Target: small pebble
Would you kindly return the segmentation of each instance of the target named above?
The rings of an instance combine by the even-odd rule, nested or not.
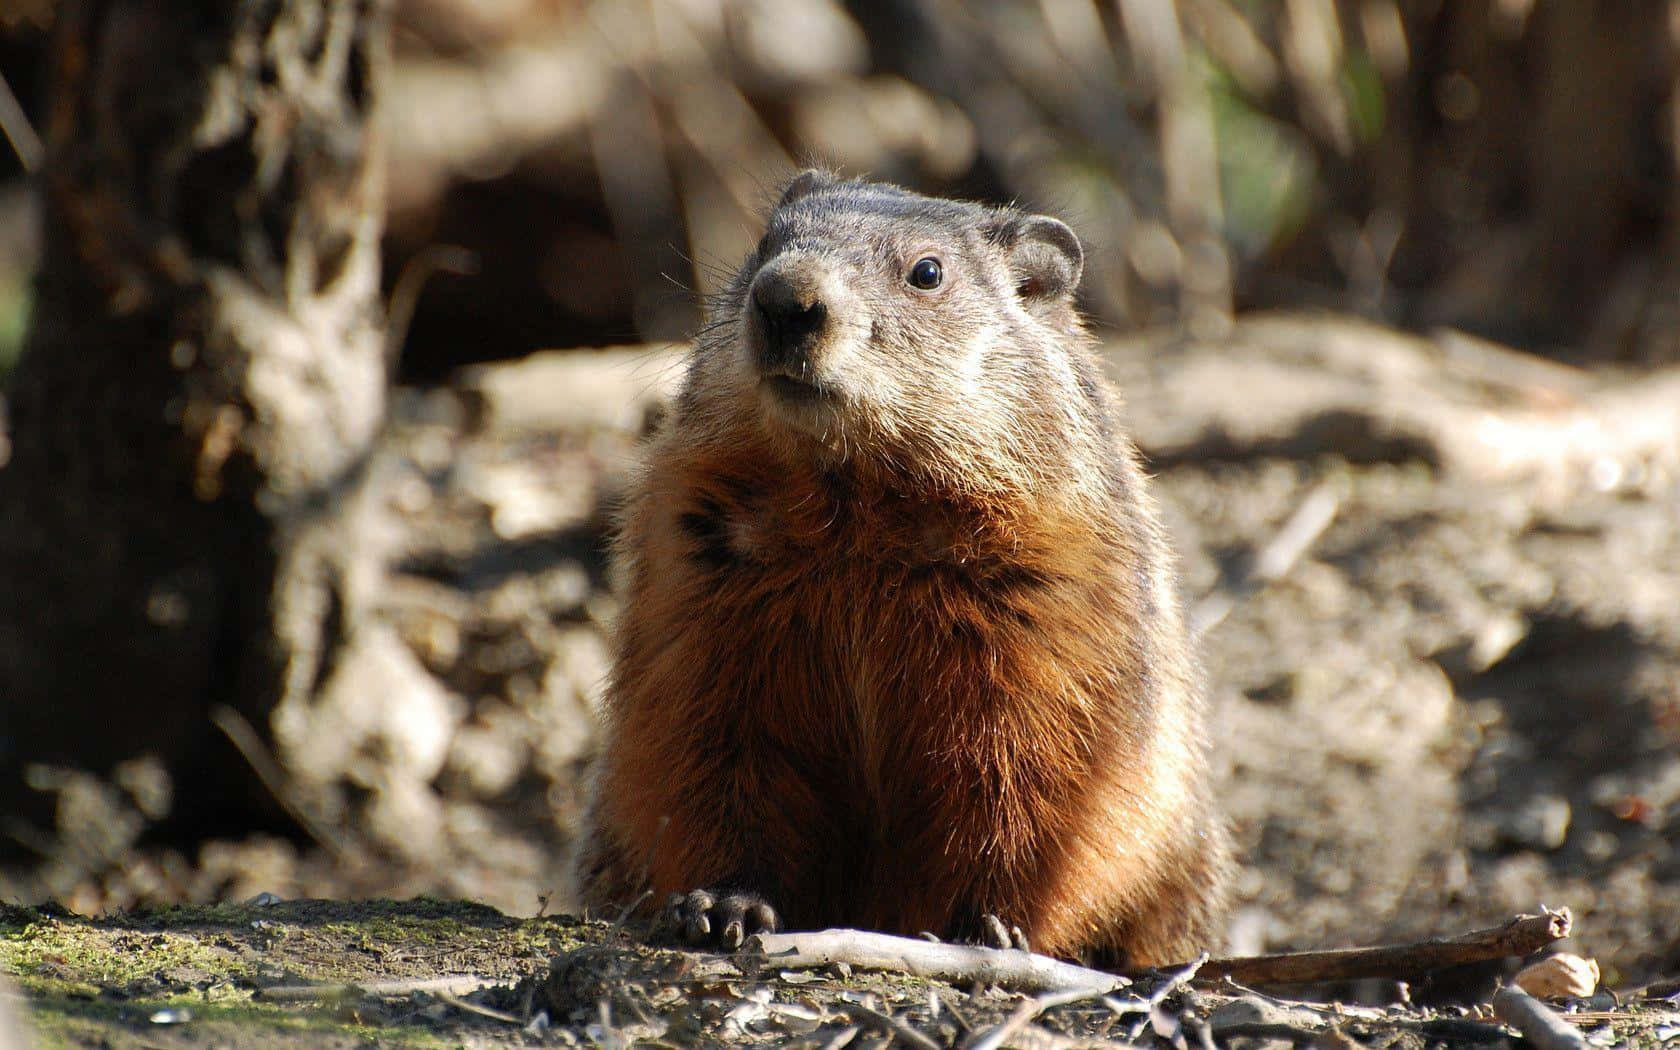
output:
[[[1498,818],[1498,830],[1503,838],[1516,845],[1542,852],[1554,851],[1565,843],[1572,820],[1572,810],[1568,800],[1558,795],[1542,794],[1528,797],[1512,808],[1501,813]]]
[[[1258,997],[1245,996],[1228,1002],[1215,1009],[1208,1017],[1208,1023],[1214,1035],[1218,1035],[1222,1029],[1235,1026],[1255,1024],[1296,1026],[1316,1029],[1323,1023],[1323,1016],[1308,1008],[1280,1005]]]

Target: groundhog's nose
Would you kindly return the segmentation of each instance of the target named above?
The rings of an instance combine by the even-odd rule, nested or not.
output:
[[[751,307],[758,332],[757,356],[760,368],[767,374],[783,374],[803,379],[808,371],[812,354],[828,323],[828,308],[815,282],[784,270],[766,269],[752,284]]]

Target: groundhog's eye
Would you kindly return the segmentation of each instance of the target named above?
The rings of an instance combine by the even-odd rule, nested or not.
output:
[[[931,257],[924,257],[916,262],[911,268],[906,279],[911,286],[923,290],[932,290],[941,284],[943,276],[942,266],[938,259]]]

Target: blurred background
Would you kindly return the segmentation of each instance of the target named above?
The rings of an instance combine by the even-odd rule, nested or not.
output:
[[[1436,933],[1544,904],[1572,904],[1612,976],[1629,979],[1680,968],[1680,497],[1678,155],[1680,3],[1577,0],[880,0],[397,0],[380,124],[387,174],[382,286],[401,334],[389,426],[371,474],[392,538],[363,612],[375,625],[303,709],[222,733],[264,777],[281,810],[208,827],[156,826],[195,760],[52,766],[31,787],[55,801],[56,825],[21,833],[0,897],[58,897],[83,910],[251,893],[449,893],[523,912],[570,903],[566,858],[580,818],[613,598],[601,548],[639,434],[656,420],[702,306],[751,246],[782,180],[812,162],[941,194],[1026,205],[1066,217],[1087,245],[1082,301],[1124,390],[1179,541],[1218,718],[1220,776],[1247,855],[1232,946],[1251,951]],[[48,112],[51,0],[12,0],[0,14],[0,118],[16,148],[0,152],[0,373],[23,352],[42,247],[29,132]]]
[[[464,362],[517,356],[535,348],[683,338],[697,324],[697,295],[717,287],[749,245],[766,201],[786,172],[817,162],[946,194],[1023,202],[1069,216],[1090,244],[1084,305],[1099,322],[1122,327],[1172,322],[1196,311],[1313,305],[1412,327],[1447,325],[1574,361],[1674,360],[1675,12],[1661,2],[1306,0],[1258,4],[1227,0],[993,3],[694,0],[589,4],[572,0],[398,0],[394,36],[398,56],[385,117],[390,153],[386,285],[431,245],[461,245],[479,260],[474,276],[439,276],[422,290],[402,360],[402,378],[436,383]],[[18,353],[28,299],[29,208],[15,153],[0,162],[6,181],[0,360]],[[42,112],[50,1],[14,0],[0,19],[3,67],[26,112]]]

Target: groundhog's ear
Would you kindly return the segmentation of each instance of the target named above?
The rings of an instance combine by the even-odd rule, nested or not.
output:
[[[1066,224],[1050,216],[1032,215],[1018,217],[1009,222],[1004,241],[1018,294],[1027,301],[1053,301],[1071,297],[1078,285],[1083,268],[1083,251],[1076,235]]]
[[[832,184],[835,180],[833,176],[827,172],[817,169],[806,169],[793,178],[783,192],[776,207],[782,207],[818,189]]]

